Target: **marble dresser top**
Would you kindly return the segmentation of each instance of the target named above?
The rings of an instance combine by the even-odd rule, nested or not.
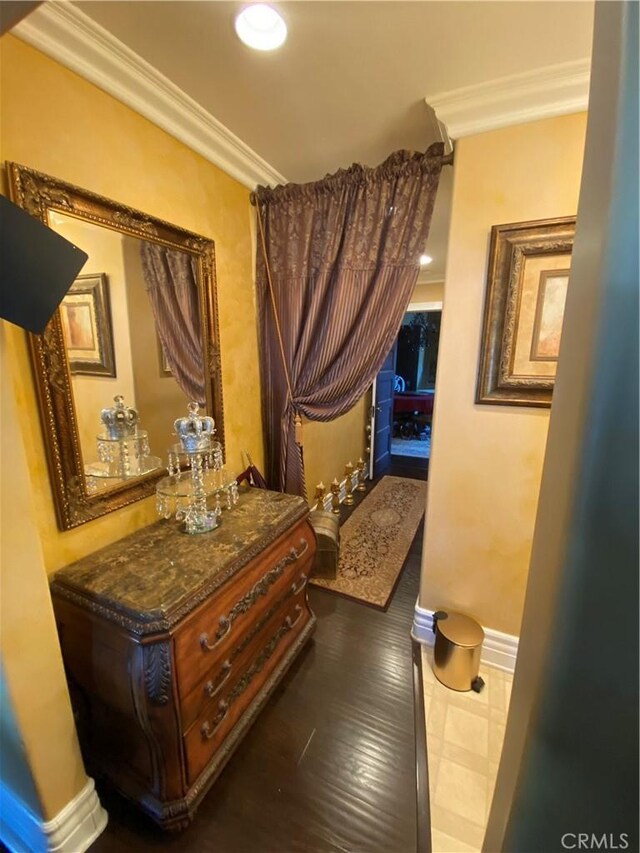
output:
[[[86,607],[136,633],[143,634],[168,629],[294,524],[308,515],[308,507],[303,498],[254,488],[240,489],[240,500],[236,507],[223,513],[220,528],[208,533],[192,535],[183,534],[175,521],[161,521],[140,530],[58,571],[52,579],[52,593]]]

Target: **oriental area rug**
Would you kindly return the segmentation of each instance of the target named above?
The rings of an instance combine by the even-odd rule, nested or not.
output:
[[[419,524],[425,511],[427,482],[385,475],[340,528],[340,549],[337,579],[310,578],[310,582],[317,586],[382,609],[386,608],[394,589]]]

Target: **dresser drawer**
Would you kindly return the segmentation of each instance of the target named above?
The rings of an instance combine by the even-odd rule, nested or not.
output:
[[[93,767],[164,829],[186,829],[206,791],[212,786],[268,698],[314,630],[316,620],[308,605],[306,581],[314,561],[316,541],[305,501],[300,497],[247,487],[237,510],[225,514],[221,529],[206,535],[185,537],[176,524],[161,520],[58,571],[51,588],[65,663],[71,678],[83,752]]]
[[[298,635],[312,616],[303,595],[290,598],[269,622],[267,627],[260,632],[260,649],[254,649],[251,659],[247,660],[243,671],[233,685],[226,686],[215,700],[209,702],[184,736],[188,784],[192,785],[214,755]]]
[[[285,593],[302,570],[308,576],[315,546],[315,535],[307,521],[302,521],[253,561],[240,573],[217,591],[214,596],[198,608],[174,636],[178,688],[182,702],[193,688],[207,680],[216,664],[221,664],[236,646],[238,641],[271,605],[270,603]]]
[[[256,658],[286,617],[292,613],[292,605],[295,617],[299,611],[294,610],[298,606],[304,610],[307,575],[303,570],[303,566],[295,566],[296,572],[291,578],[288,587],[277,595],[269,596],[268,606],[252,624],[245,626],[244,632],[236,637],[226,656],[216,661],[204,674],[198,683],[181,701],[181,711],[182,729],[186,732],[205,708],[214,698],[217,702],[225,696],[243,676],[251,661]]]

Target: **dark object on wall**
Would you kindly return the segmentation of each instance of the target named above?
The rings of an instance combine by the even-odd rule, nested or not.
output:
[[[48,322],[88,258],[87,254],[4,197],[0,195],[0,317],[37,334],[42,334]]]
[[[483,330],[476,397],[476,403],[542,407],[550,407],[556,372],[576,221],[575,216],[496,226],[492,228]]]

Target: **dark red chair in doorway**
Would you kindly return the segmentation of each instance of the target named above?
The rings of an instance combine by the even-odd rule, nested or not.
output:
[[[426,428],[431,426],[434,402],[434,392],[429,391],[420,393],[413,392],[398,393],[394,394],[394,434],[404,438],[418,437]]]

